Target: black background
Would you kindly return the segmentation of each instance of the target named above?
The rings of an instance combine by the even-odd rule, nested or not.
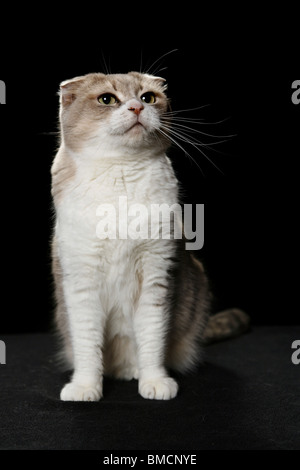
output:
[[[142,14],[137,7],[125,17],[116,6],[106,10],[71,12],[63,20],[57,11],[55,23],[43,11],[29,23],[12,26],[10,40],[2,39],[3,45],[0,79],[5,81],[7,90],[7,104],[0,109],[1,129],[2,223],[2,273],[5,278],[0,328],[0,332],[45,331],[51,327],[52,311],[52,286],[49,251],[52,223],[50,188],[50,168],[57,146],[58,87],[61,81],[85,73],[109,70],[114,73],[140,69],[145,70],[161,56],[177,48],[154,65],[160,75],[167,79],[173,110],[210,105],[201,109],[185,113],[184,117],[203,118],[207,124],[226,119],[223,123],[203,125],[197,129],[217,135],[236,134],[225,143],[215,147],[220,153],[207,149],[211,163],[191,146],[186,149],[200,166],[202,171],[179,149],[173,147],[168,151],[183,189],[183,202],[205,203],[205,246],[197,255],[204,261],[216,298],[214,309],[238,306],[250,314],[253,324],[296,324],[300,322],[295,300],[297,294],[297,211],[300,106],[293,105],[291,83],[300,76],[296,42],[286,34],[296,28],[292,14],[287,20],[275,21],[271,11],[263,17],[262,12],[212,9],[208,13],[202,8],[173,11],[162,17],[159,9],[153,8]]]

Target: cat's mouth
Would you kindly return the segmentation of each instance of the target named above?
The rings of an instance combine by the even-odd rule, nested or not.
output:
[[[134,129],[138,130],[139,128],[142,129],[142,128],[145,129],[145,127],[140,121],[136,121],[135,123],[128,128],[125,132],[126,133]]]

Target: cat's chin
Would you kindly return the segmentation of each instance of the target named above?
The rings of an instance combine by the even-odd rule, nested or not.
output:
[[[136,123],[128,129],[121,135],[119,136],[118,143],[121,147],[129,149],[134,149],[145,150],[150,148],[153,149],[157,144],[157,140],[153,138],[153,134],[150,133],[145,127],[145,126],[139,123]]]

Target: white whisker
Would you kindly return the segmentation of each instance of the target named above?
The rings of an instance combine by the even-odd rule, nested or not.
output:
[[[162,55],[156,60],[152,64],[144,73],[155,75],[156,72],[159,66],[156,69],[152,70],[155,64],[156,64],[165,57],[170,54],[174,52],[178,51],[178,49],[174,49]]]
[[[110,66],[109,68],[110,63],[110,61],[108,65],[107,66],[107,62],[105,58],[103,50],[101,50],[102,59],[103,63],[103,66],[105,70],[105,72],[108,76],[110,73]],[[109,61],[111,60],[109,59],[108,59]]]
[[[198,150],[214,167],[223,174],[223,173],[219,167],[213,162],[211,158],[210,159],[200,147],[206,146],[196,141],[191,139],[191,137],[186,134],[181,133],[183,132],[174,131],[173,129],[169,129],[168,127],[164,127],[165,130],[171,134],[172,134],[173,138],[169,136],[167,136],[181,148],[183,147],[178,144],[178,143],[175,138],[175,137],[180,140],[192,146]],[[194,159],[189,155],[195,163],[196,163]],[[186,152],[184,148],[183,150]],[[200,168],[198,164],[197,166]],[[210,149],[213,150],[215,149]]]
[[[201,168],[191,155],[175,140],[177,139],[175,139],[166,133],[160,128],[157,129],[157,130],[168,139],[180,148],[185,154],[189,156],[191,160],[195,163],[200,170],[203,175],[203,172]]]
[[[143,52],[141,47],[140,58],[140,67],[139,72],[142,73],[142,66]]]
[[[212,105],[210,104],[206,104],[198,107],[185,109],[172,111],[166,111],[164,114],[172,115],[177,114],[183,112],[188,112],[197,110],[202,109],[206,107],[208,107]]]
[[[204,120],[204,118],[187,118],[179,116],[168,116],[168,112],[167,112],[163,114],[162,118],[165,119],[169,119],[176,122],[193,123],[197,124],[212,125],[220,124],[224,122],[225,122],[231,118],[228,117],[218,121],[210,122]]]
[[[211,137],[220,138],[229,138],[237,136],[235,135],[217,135],[206,133],[204,132],[179,123],[174,123],[173,122],[172,127],[179,129],[187,129],[191,131],[192,132],[199,133],[199,134]],[[163,122],[163,117],[162,120]]]
[[[163,71],[163,70],[167,70],[168,68],[169,67],[164,67],[160,69],[155,72],[156,73],[158,74],[159,73]]]
[[[173,127],[169,127],[165,125],[162,126],[169,131],[172,134],[179,136],[177,137],[181,136],[183,140],[187,143],[194,144],[195,146],[206,147],[216,145],[227,142],[228,140],[229,139],[224,139],[220,141],[214,142],[206,142],[208,143],[200,142],[192,138],[188,133],[180,129],[181,130],[176,129],[176,131]]]

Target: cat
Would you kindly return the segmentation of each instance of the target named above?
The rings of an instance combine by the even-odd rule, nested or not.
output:
[[[170,369],[184,372],[192,369],[201,357],[201,343],[236,334],[248,328],[248,316],[239,310],[229,310],[214,316],[210,316],[211,295],[208,280],[201,262],[185,248],[184,239],[166,238],[102,238],[97,236],[97,208],[102,204],[116,206],[120,197],[126,197],[129,204],[142,204],[147,208],[154,204],[173,204],[179,202],[179,185],[170,161],[166,154],[170,141],[167,130],[171,125],[166,83],[163,78],[137,72],[125,74],[112,74],[92,73],[62,82],[60,86],[60,146],[51,168],[55,223],[52,245],[52,260],[56,302],[55,322],[63,342],[63,355],[73,374],[70,382],[62,388],[60,398],[65,401],[97,401],[103,396],[103,374],[126,380],[137,379],[140,396],[149,399],[168,400],[177,396],[178,384],[169,374]],[[158,232],[163,228],[160,220]],[[180,223],[175,216],[173,223]]]

